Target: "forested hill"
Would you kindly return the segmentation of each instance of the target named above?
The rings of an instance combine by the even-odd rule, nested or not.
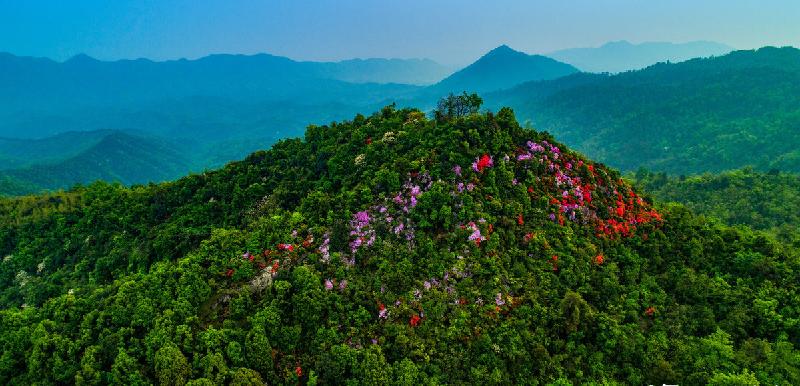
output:
[[[371,384],[468,383],[783,384],[800,384],[797,255],[759,234],[712,224],[679,206],[653,204],[621,180],[619,174],[570,150],[547,135],[520,127],[510,109],[484,114],[457,100],[431,120],[418,110],[386,108],[370,116],[307,129],[304,139],[289,139],[216,171],[161,184],[128,188],[100,183],[65,193],[0,200],[0,289],[0,382],[4,384],[257,384]]]
[[[534,127],[551,132],[566,143],[594,158],[626,171],[635,171],[640,167],[677,174],[692,174],[736,169],[750,165],[761,171],[773,169],[800,172],[800,50],[789,47],[781,48],[767,47],[753,51],[737,51],[724,56],[672,64],[662,63],[644,69],[611,76],[580,74],[545,82],[531,82],[505,92],[485,95],[492,106],[513,106],[522,120],[530,120]]]
[[[71,137],[85,138],[87,147],[72,155],[70,149],[59,151],[65,158],[45,163],[32,165],[8,170],[0,170],[0,194],[16,195],[47,190],[66,189],[76,184],[86,184],[99,180],[127,184],[157,182],[175,179],[183,175],[192,168],[191,161],[174,145],[158,139],[141,137],[117,131],[104,131],[100,132],[72,133]],[[45,141],[27,141],[37,145]]]
[[[761,230],[767,230],[800,248],[800,175],[785,173],[760,173],[748,168],[717,174],[708,174],[686,177],[667,176],[663,173],[654,173],[642,170],[635,174],[635,181],[645,190],[664,202],[680,202],[696,212],[718,218],[731,225],[744,225]]]

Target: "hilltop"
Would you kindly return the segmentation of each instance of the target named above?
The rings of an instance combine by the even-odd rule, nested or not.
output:
[[[619,178],[618,173],[567,148],[549,135],[520,127],[510,109],[478,115],[476,99],[457,100],[431,120],[417,109],[385,108],[370,116],[308,128],[303,139],[287,139],[221,169],[167,183],[129,188],[99,183],[64,193],[0,200],[0,318],[0,383],[193,383],[277,384],[357,382],[367,384],[550,382],[562,383],[695,384],[736,382],[798,383],[798,255],[761,234],[711,223],[680,206],[656,204]]]

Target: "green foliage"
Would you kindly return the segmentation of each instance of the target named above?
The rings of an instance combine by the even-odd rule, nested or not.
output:
[[[0,200],[0,383],[5,384],[412,384],[473,383],[594,384],[731,383],[800,384],[798,250],[744,227],[731,228],[697,215],[679,204],[654,205],[612,171],[556,143],[551,136],[519,127],[510,109],[435,121],[418,110],[387,107],[371,116],[309,129],[304,139],[286,140],[222,169],[166,183],[128,188],[101,183],[45,195]]]
[[[440,99],[434,112],[437,121],[444,121],[466,116],[470,114],[474,114],[478,112],[483,102],[482,98],[475,93],[468,94],[464,91],[462,95],[455,95],[451,93],[446,97]]]
[[[181,386],[186,384],[188,376],[190,375],[191,370],[186,358],[177,346],[171,343],[168,343],[156,352],[154,367],[157,378],[160,384]]]
[[[745,225],[754,229],[768,231],[783,241],[795,247],[800,247],[800,210],[800,175],[775,172],[764,173],[753,171],[752,167],[718,174],[706,174],[688,177],[670,177],[665,174],[640,170],[634,175],[635,183],[661,201],[679,202],[697,213],[717,218],[730,225]]]

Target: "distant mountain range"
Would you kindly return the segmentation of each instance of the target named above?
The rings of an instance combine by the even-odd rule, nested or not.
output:
[[[725,56],[652,66],[642,70],[613,75],[591,74],[582,73],[550,81],[525,83],[513,89],[485,95],[491,107],[509,106],[515,109],[517,115],[539,129],[547,130],[570,145],[590,156],[617,168],[630,171],[642,167],[678,174],[713,172],[739,168],[749,165],[763,171],[772,169],[800,172],[800,50],[790,47],[780,48],[768,47],[751,51],[736,51]]]
[[[54,176],[54,166],[84,153],[106,136],[99,134],[110,130],[135,134],[137,138],[170,143],[181,156],[179,162],[170,157],[156,159],[169,162],[163,167],[168,173],[153,173],[152,178],[156,181],[172,174],[173,168],[184,168],[183,173],[216,167],[270,145],[279,139],[299,135],[308,123],[343,119],[359,112],[374,110],[393,102],[414,100],[431,104],[446,93],[465,90],[487,92],[510,87],[526,81],[550,79],[576,72],[574,67],[541,56],[529,55],[501,46],[468,67],[448,77],[448,69],[430,60],[372,59],[324,63],[298,61],[271,55],[214,55],[198,59],[157,62],[143,59],[108,62],[81,55],[61,63],[46,59],[0,54],[0,138],[0,161],[6,161],[1,169],[14,170],[5,176],[23,180],[26,186],[51,188],[69,186],[68,179],[43,178],[31,185],[29,172],[16,172],[40,165],[47,168],[46,176]],[[140,178],[111,172],[98,165],[102,169],[88,174],[65,173],[75,182],[85,182],[89,176],[107,176],[123,182],[146,182]],[[427,86],[402,83],[434,84]],[[150,156],[141,152],[131,154]]]
[[[633,44],[627,41],[608,42],[600,47],[588,48],[575,48],[556,51],[545,55],[563,62],[571,64],[583,71],[596,73],[609,72],[614,73],[639,69],[661,62],[678,62],[700,57],[717,56],[727,54],[735,49],[722,43],[706,41],[698,41],[683,43],[655,42],[646,42],[638,44]]]
[[[800,170],[797,135],[798,121],[797,50],[769,48],[757,51],[741,51],[709,59],[654,65],[643,70],[614,75],[579,73],[576,67],[550,58],[516,51],[503,44],[468,66],[446,77],[443,67],[427,60],[354,60],[332,63],[300,62],[272,55],[215,55],[195,60],[156,62],[141,59],[106,62],[80,55],[62,63],[44,59],[0,54],[0,167],[0,195],[63,187],[97,177],[128,183],[155,181],[219,166],[288,137],[300,136],[308,123],[337,121],[391,104],[433,108],[437,100],[449,93],[480,92],[491,109],[508,105],[537,128],[549,130],[574,147],[616,167],[631,171],[643,165],[658,171],[686,173],[731,169],[752,165],[759,169]],[[692,44],[676,45],[613,43],[591,52],[653,51],[660,47],[688,47]],[[109,154],[151,158],[152,164],[146,159],[114,161],[122,170],[109,170],[109,164],[88,162],[86,154],[110,161]],[[76,158],[86,167],[99,169],[72,172],[58,165],[76,165]],[[102,140],[107,149],[121,148],[125,140],[133,141],[125,152],[99,151]],[[758,145],[763,151],[741,155],[734,149]],[[145,151],[147,141],[154,141],[153,155]],[[399,81],[428,83],[442,79],[429,85],[392,83]],[[677,51],[664,48],[674,58]],[[128,173],[137,167],[142,173]]]

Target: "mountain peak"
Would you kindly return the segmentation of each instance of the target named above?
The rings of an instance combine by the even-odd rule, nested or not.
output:
[[[66,63],[75,64],[96,63],[100,62],[100,61],[84,53],[80,53],[76,55],[64,62]]]
[[[572,66],[541,55],[531,55],[515,50],[504,44],[493,49],[468,66],[435,85],[437,93],[445,93],[450,92],[459,93],[463,91],[489,92],[509,88],[525,82],[552,79],[568,75],[579,71]]]
[[[495,56],[522,55],[528,56],[526,53],[519,51],[513,49],[507,45],[503,44],[491,50],[483,56],[484,58],[489,57]]]

